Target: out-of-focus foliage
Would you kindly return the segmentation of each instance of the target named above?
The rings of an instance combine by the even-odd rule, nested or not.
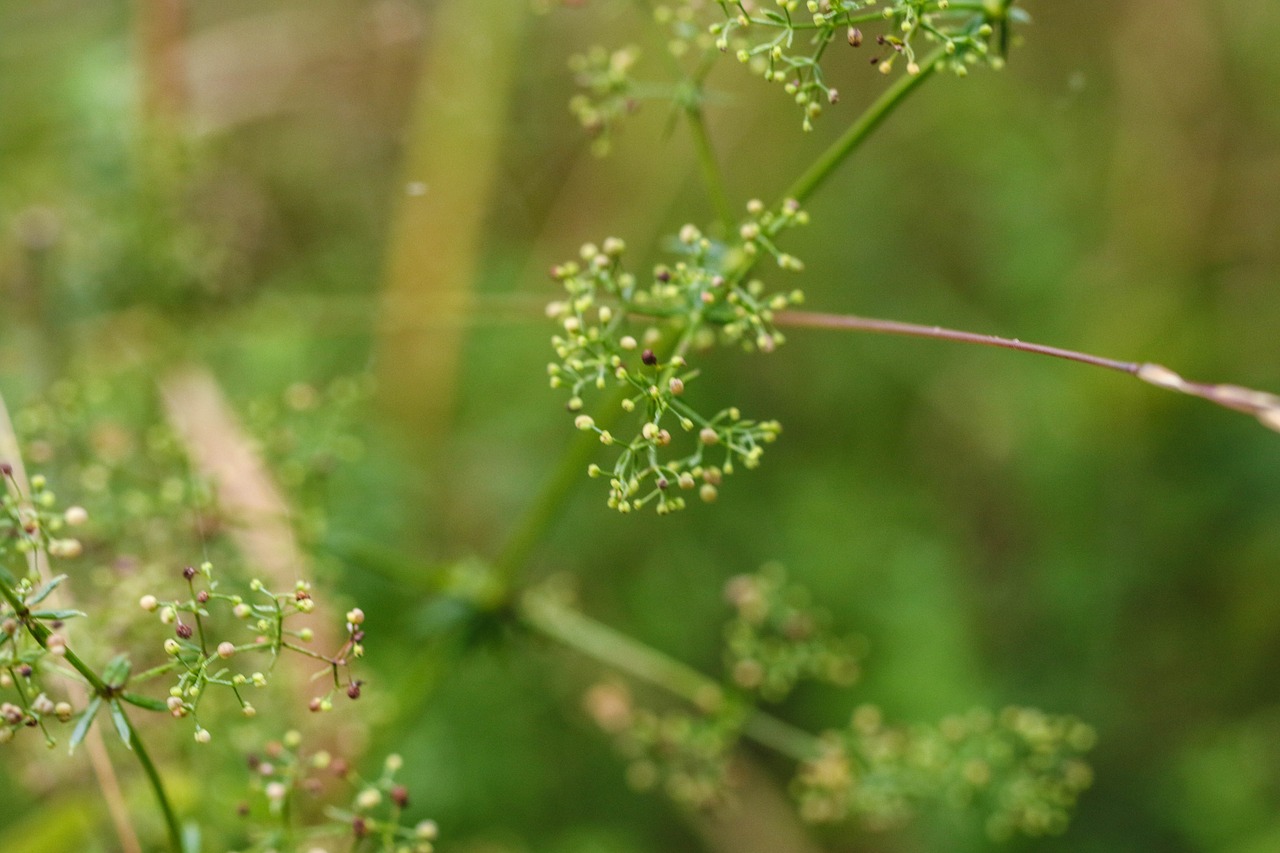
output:
[[[184,6],[178,80],[147,101],[167,56],[146,53],[168,4],[0,0],[0,384],[32,471],[44,471],[62,501],[89,509],[85,554],[65,570],[81,596],[133,608],[154,575],[211,557],[222,568],[241,559],[228,531],[247,521],[220,515],[172,435],[155,383],[182,362],[209,366],[284,485],[315,582],[361,604],[371,633],[359,710],[376,754],[401,753],[407,820],[436,819],[443,850],[568,853],[727,849],[710,820],[628,787],[625,770],[580,706],[600,667],[515,629],[504,615],[504,579],[486,570],[571,446],[561,399],[546,389],[546,302],[558,296],[544,270],[603,233],[624,236],[637,270],[662,261],[662,236],[716,217],[700,191],[689,137],[661,101],[641,101],[601,161],[566,108],[575,91],[569,57],[598,44],[637,44],[642,57],[660,62],[670,37],[629,4],[597,1],[527,19],[493,49],[519,57],[509,84],[488,86],[482,52],[447,80],[419,77],[454,2],[242,0]],[[1030,706],[1086,719],[1096,731],[1092,780],[1064,837],[1006,844],[1002,849],[1251,853],[1280,845],[1280,691],[1273,673],[1280,662],[1280,441],[1249,419],[1087,368],[944,344],[793,330],[776,354],[711,353],[686,398],[707,412],[732,405],[780,419],[786,429],[762,461],[716,501],[667,517],[609,512],[579,466],[570,503],[525,565],[520,583],[567,571],[578,577],[581,609],[705,672],[721,665],[724,581],[778,558],[842,630],[866,636],[870,650],[855,688],[802,685],[779,710],[811,730],[849,728],[850,695],[911,727],[972,707]],[[1280,12],[1263,2],[1024,2],[1031,18],[1003,71],[931,80],[806,207],[814,224],[789,236],[809,306],[991,332],[1170,366],[1187,376],[1280,390],[1280,53]],[[424,91],[443,84],[469,91],[441,129],[465,152],[470,115],[505,115],[497,153],[440,169],[482,171],[469,289],[408,313],[384,297],[394,222],[441,189],[407,169],[424,137],[410,128]],[[735,206],[777,195],[886,84],[861,55],[837,42],[823,82],[841,93],[809,135],[798,132],[793,106],[728,60],[708,76],[707,119]],[[6,747],[0,765],[6,792],[0,847],[27,851],[115,849],[83,761]],[[196,748],[186,728],[156,756],[172,773],[179,807],[243,838],[237,806],[251,796],[243,761],[263,740],[235,733],[221,752]],[[822,850],[900,852],[993,849],[980,820],[942,811],[885,833],[843,824],[813,835]],[[448,375],[429,424],[384,403],[427,385],[417,369],[382,361],[397,336],[413,337]],[[161,837],[140,782],[116,752],[145,836]],[[447,250],[417,233],[425,257]]]

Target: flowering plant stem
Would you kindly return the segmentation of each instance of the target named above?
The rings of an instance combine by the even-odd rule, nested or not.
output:
[[[81,675],[97,697],[103,701],[112,703],[114,715],[119,724],[123,726],[122,736],[127,735],[126,744],[143,769],[163,815],[171,846],[175,853],[182,853],[183,848],[181,828],[162,780],[136,729],[126,715],[121,702],[117,701],[121,695],[120,688],[108,684],[69,647],[64,647],[63,656],[67,663]],[[46,626],[37,621],[26,618],[27,608],[15,590],[5,580],[0,580],[0,596],[19,616],[27,632],[42,646],[46,646],[51,632]]]
[[[604,664],[661,688],[704,710],[716,709],[726,701],[723,689],[717,682],[694,669],[589,617],[545,593],[526,593],[520,613],[526,625]],[[758,709],[752,709],[743,723],[743,735],[760,744],[798,761],[813,759],[820,751],[818,738]]]
[[[557,519],[579,480],[581,471],[599,445],[590,434],[582,434],[565,455],[538,498],[529,508],[505,543],[494,563],[495,574],[508,591],[537,546]],[[946,53],[939,49],[921,62],[919,73],[901,77],[859,115],[848,128],[792,185],[784,195],[784,199],[804,200],[829,178],[834,172],[905,99],[933,74]],[[697,90],[705,67],[693,78],[694,91],[684,97],[683,113],[690,127],[703,180],[718,217],[728,228],[733,221],[723,180],[706,127]],[[624,389],[620,389],[604,401],[595,420],[604,427],[616,415]],[[747,269],[734,271],[738,277],[745,276]]]

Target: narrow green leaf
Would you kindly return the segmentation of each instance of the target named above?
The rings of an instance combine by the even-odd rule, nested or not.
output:
[[[59,609],[57,610],[48,610],[34,611],[30,614],[34,618],[42,620],[64,620],[77,617],[84,616],[84,612],[72,609]]]
[[[113,658],[104,669],[103,678],[108,684],[118,686],[123,684],[127,681],[131,668],[131,662],[127,655],[121,654]]]
[[[38,590],[30,597],[26,601],[27,606],[30,607],[39,603],[49,596],[68,576],[64,574],[56,576]]]
[[[102,701],[101,697],[95,695],[87,705],[70,737],[69,744],[69,753],[73,753],[76,748],[86,735],[98,711]]]
[[[123,701],[146,710],[161,712],[167,711],[168,707],[165,702],[161,700],[126,692],[120,695],[120,699]]]
[[[118,700],[112,699],[109,704],[112,719],[117,732],[126,747],[132,751],[132,734],[130,725]]]

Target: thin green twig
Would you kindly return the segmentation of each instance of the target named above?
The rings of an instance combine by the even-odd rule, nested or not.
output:
[[[717,217],[726,235],[732,233],[735,216],[705,123],[705,118],[700,104],[695,99],[684,107],[685,118],[691,133],[699,166],[708,195]]]
[[[550,594],[533,592],[524,597],[520,614],[527,626],[598,661],[663,689],[706,711],[713,710],[725,701],[724,691],[720,684],[689,666],[597,621],[558,601]],[[754,708],[744,721],[743,734],[758,743],[798,761],[809,760],[820,752],[818,739],[809,733]]]

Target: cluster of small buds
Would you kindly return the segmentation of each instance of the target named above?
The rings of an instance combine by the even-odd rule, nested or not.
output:
[[[802,293],[766,294],[761,280],[742,280],[758,255],[772,255],[783,270],[801,270],[801,261],[777,249],[776,238],[785,229],[807,223],[807,214],[792,200],[773,211],[753,200],[732,244],[715,243],[690,224],[681,229],[676,239],[682,257],[674,263],[656,266],[646,286],[620,265],[626,244],[616,238],[582,246],[579,259],[553,267],[550,275],[564,286],[568,298],[550,304],[546,313],[562,327],[551,341],[559,360],[548,365],[551,387],[569,390],[568,409],[578,430],[595,432],[601,443],[620,450],[611,470],[592,464],[587,473],[609,480],[609,506],[624,514],[652,503],[661,515],[685,507],[684,493],[695,491],[706,503],[717,499],[722,480],[739,466],[754,468],[781,428],[777,422],[748,420],[733,406],[709,416],[699,412],[684,395],[698,373],[687,360],[689,350],[721,341],[737,343],[747,349],[770,352],[785,340],[774,324],[775,313],[802,302]],[[641,418],[633,437],[624,439],[583,412],[586,394],[621,387],[620,408]],[[676,329],[677,341],[659,327],[665,322]]]
[[[855,708],[848,728],[823,736],[821,753],[801,766],[794,787],[803,817],[816,823],[856,816],[872,827],[887,827],[903,823],[925,799],[985,811],[987,832],[997,840],[1017,834],[1033,836],[1061,833],[1077,797],[1092,783],[1092,772],[1081,756],[1094,746],[1094,730],[1072,717],[1048,715],[1035,709],[1009,707],[997,714],[980,709],[946,719],[936,726],[887,727],[878,708],[866,705]]]
[[[227,688],[234,694],[245,717],[256,716],[256,709],[248,698],[248,689],[266,687],[271,666],[234,672],[231,662],[250,652],[264,653],[272,659],[287,651],[322,661],[334,676],[328,694],[312,698],[309,706],[314,712],[331,709],[333,693],[342,689],[350,699],[359,698],[362,683],[349,675],[351,661],[363,654],[364,614],[357,607],[346,614],[346,642],[336,654],[327,657],[306,647],[315,635],[310,627],[293,628],[293,618],[313,612],[315,603],[309,582],[298,581],[291,592],[277,593],[269,591],[259,579],[249,582],[249,597],[220,591],[210,562],[181,570],[189,595],[165,602],[150,594],[140,597],[139,607],[158,616],[161,623],[173,630],[162,645],[170,663],[152,672],[177,672],[177,682],[171,687],[164,707],[173,717],[196,717],[200,701],[211,687]],[[248,634],[239,642],[227,638],[215,643],[211,635],[213,606],[221,609]],[[211,734],[196,721],[195,739],[202,744],[211,741]]]
[[[607,154],[611,146],[611,132],[619,121],[635,111],[638,103],[634,95],[635,84],[631,77],[631,71],[639,57],[637,48],[628,47],[612,51],[596,46],[586,53],[572,56],[568,62],[576,83],[583,90],[570,99],[569,108],[582,126],[593,137],[592,150],[598,157]]]
[[[836,637],[829,630],[827,613],[811,606],[804,588],[787,584],[784,569],[771,563],[755,574],[735,576],[726,584],[725,596],[736,612],[725,631],[725,654],[727,671],[734,684],[769,701],[780,701],[788,695],[800,680],[810,679],[843,686],[853,685],[859,674],[859,640]]]
[[[637,790],[660,790],[679,804],[699,809],[712,807],[724,801],[731,786],[729,757],[738,740],[741,721],[735,714],[697,715],[676,711],[658,713],[644,709],[634,709],[628,713],[627,724],[612,730],[616,746],[628,762],[626,774],[628,783]]]
[[[39,561],[27,561],[30,573],[22,578],[1,578],[3,597],[0,601],[0,698],[0,744],[12,740],[21,728],[39,729],[50,746],[56,741],[46,723],[69,721],[75,711],[69,702],[50,699],[43,677],[58,670],[69,652],[63,628],[67,620],[84,615],[77,610],[53,608],[47,601],[66,578],[64,574],[45,580],[38,573]],[[31,498],[22,496],[11,465],[0,462],[0,475],[5,481],[0,513],[0,557],[9,552],[24,555],[38,550],[53,556],[74,556],[81,551],[78,540],[54,537],[63,525],[78,525],[87,520],[87,512],[76,506],[62,513],[55,509],[56,500],[42,475],[31,477]]]
[[[88,513],[83,507],[73,506],[63,510],[57,509],[57,496],[49,487],[46,477],[39,474],[30,477],[30,496],[22,494],[12,464],[0,461],[0,478],[3,482],[0,500],[0,558],[10,552],[25,554],[42,551],[51,557],[74,558],[84,552],[80,539],[64,535],[65,528],[81,526],[88,521]]]
[[[43,733],[47,744],[51,746],[56,742],[46,724],[51,722],[68,723],[76,712],[69,701],[54,701],[44,692],[33,693],[34,667],[8,668],[0,678],[0,689],[11,691],[16,702],[4,701],[0,704],[0,744],[11,742],[17,733],[24,728],[39,728]]]
[[[882,24],[891,29],[874,40],[881,48],[869,61],[884,73],[890,73],[899,55],[908,74],[922,73],[914,45],[921,40],[942,46],[947,66],[963,77],[971,63],[986,62],[998,68],[1002,64],[1008,19],[1026,20],[1020,10],[1010,9],[1011,3],[987,3],[976,9],[973,4],[952,4],[947,0],[896,0],[881,7],[876,0],[778,0],[773,6],[717,0],[724,17],[708,25],[708,30],[720,52],[730,53],[767,81],[780,85],[801,110],[803,127],[807,132],[828,105],[838,102],[840,93],[824,81],[821,62],[833,58],[827,51],[833,42],[844,41],[851,47],[860,48],[866,40],[861,27]],[[989,44],[998,27],[1001,50],[992,51]]]
[[[263,754],[250,756],[251,788],[257,796],[239,808],[243,817],[257,820],[249,832],[259,840],[241,853],[263,853],[275,849],[281,835],[304,835],[310,840],[307,850],[369,850],[384,853],[432,853],[439,829],[434,821],[424,819],[412,825],[405,824],[405,812],[409,806],[409,792],[395,777],[404,764],[400,755],[388,755],[377,778],[370,781],[361,779],[345,761],[325,751],[304,752],[300,733],[291,730],[280,740],[267,744]],[[303,797],[330,804],[323,807],[324,822],[302,828],[294,825],[302,812],[314,813],[317,809],[298,809],[296,800]],[[330,790],[335,781],[352,790],[347,806],[332,804],[338,792]]]
[[[653,18],[656,23],[669,29],[670,35],[666,46],[669,53],[678,59],[695,50],[702,54],[713,47],[714,39],[703,22],[707,8],[711,5],[710,0],[683,0],[673,3],[661,3],[653,7]]]

